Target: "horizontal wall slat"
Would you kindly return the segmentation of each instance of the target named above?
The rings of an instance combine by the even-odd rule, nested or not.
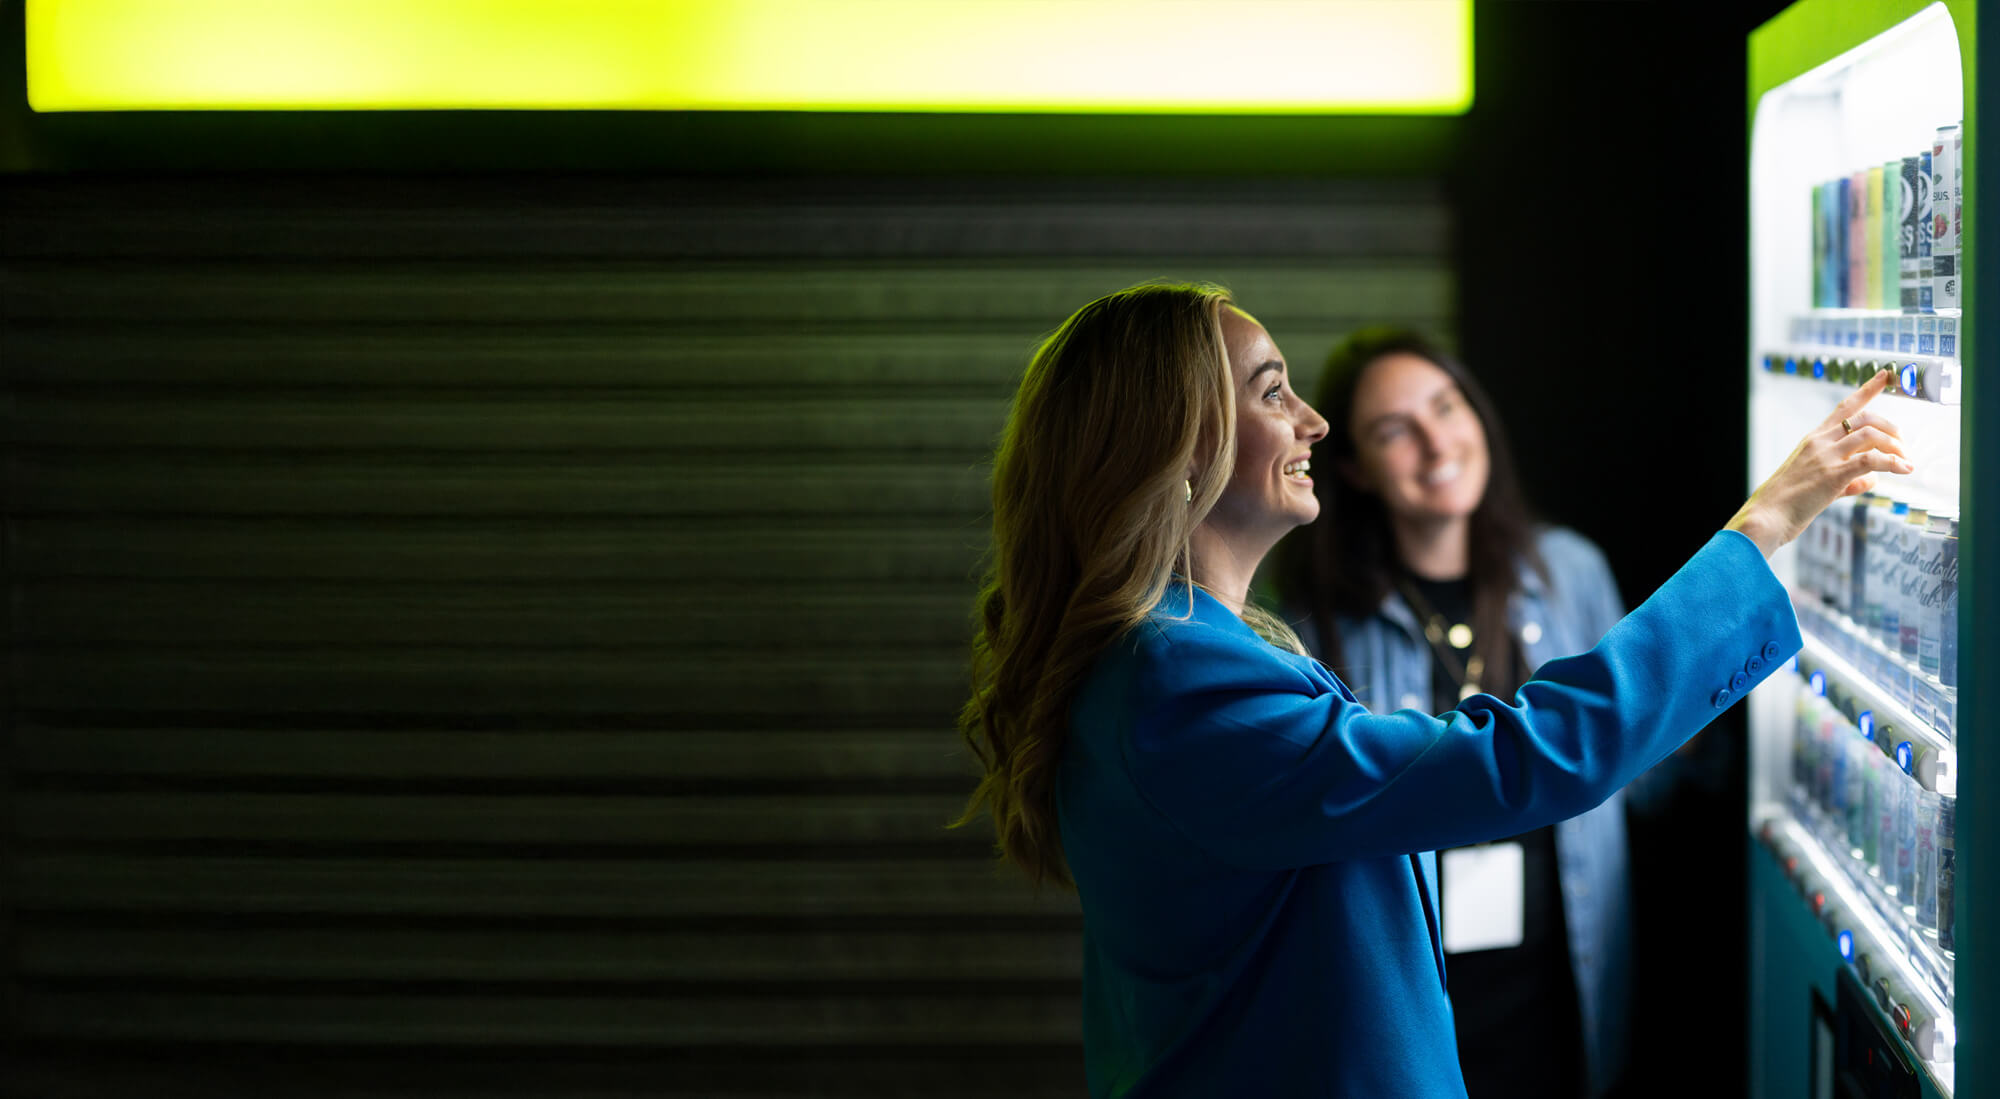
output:
[[[407,931],[351,927],[230,929],[117,929],[44,926],[29,922],[17,931],[23,975],[33,978],[264,979],[321,981],[436,980],[653,982],[942,981],[1079,981],[1081,974],[1081,940],[1074,930],[1034,931],[779,931],[752,933],[717,931],[493,931],[478,929]]]
[[[880,189],[865,201],[753,202],[744,197],[669,190],[593,208],[556,211],[512,196],[469,210],[478,196],[461,197],[453,207],[416,202],[370,208],[366,213],[287,209],[282,201],[242,209],[221,227],[178,216],[201,199],[184,195],[179,209],[159,197],[109,210],[76,208],[74,198],[21,193],[0,256],[18,259],[86,254],[121,257],[230,257],[253,251],[322,260],[451,257],[503,260],[564,256],[637,259],[850,256],[982,258],[1072,256],[1099,258],[1145,240],[1144,251],[1171,249],[1204,254],[1433,256],[1448,248],[1448,218],[1431,189],[1418,185],[1399,194],[1355,188],[1343,203],[1329,202],[1323,190],[1307,204],[1274,188],[1247,187],[1236,206],[1158,199],[1107,204],[1060,195],[1013,208],[976,196],[942,202],[936,193],[909,195],[885,213]],[[494,218],[505,217],[509,231],[493,232]]]
[[[1080,1009],[1074,993],[1014,992],[989,986],[976,998],[951,993],[862,995],[737,995],[540,997],[375,995],[325,996],[230,993],[216,994],[20,993],[20,1028],[30,1037],[50,1032],[91,1038],[209,1043],[261,1042],[497,1045],[506,1043],[658,1046],[744,1043],[764,1047],[819,1043],[1005,1044],[1064,1041],[1079,1033]]]
[[[850,324],[884,320],[917,327],[941,320],[1015,324],[1026,334],[1049,331],[1082,302],[1126,286],[1161,277],[1214,280],[1223,276],[1212,261],[1176,267],[1164,261],[1157,265],[964,269],[963,265],[854,267],[704,265],[682,269],[643,267],[614,271],[588,265],[503,271],[468,266],[371,264],[359,271],[276,265],[250,269],[198,264],[37,263],[0,268],[0,322],[129,323],[356,324],[449,323],[481,325],[686,323],[710,330],[728,325]],[[1430,263],[1384,261],[1350,268],[1273,264],[1244,268],[1229,281],[1239,301],[1266,323],[1319,314],[1335,301],[1344,314],[1389,316],[1413,300],[1449,301],[1450,273]]]
[[[857,466],[802,465],[799,461],[742,454],[691,466],[684,460],[633,458],[598,461],[550,457],[427,455],[420,459],[333,455],[280,460],[257,455],[232,458],[90,453],[21,456],[10,471],[13,507],[26,515],[120,513],[127,514],[556,516],[606,514],[645,516],[949,517],[952,522],[970,521],[986,511],[990,491],[983,466],[973,461]],[[135,467],[151,473],[135,478]]]
[[[631,451],[723,454],[749,452],[768,462],[776,451],[804,466],[807,454],[912,452],[932,460],[955,453],[971,464],[985,460],[1005,423],[1007,400],[903,398],[891,406],[875,401],[770,397],[724,376],[713,379],[714,396],[622,401],[482,399],[430,400],[408,395],[363,400],[323,394],[282,399],[209,395],[125,401],[100,395],[53,397],[21,393],[0,416],[0,428],[24,448],[82,450],[102,447],[189,450],[258,449],[276,456],[293,450],[454,451],[516,455]]]
[[[964,796],[931,794],[667,796],[513,796],[167,793],[52,793],[17,790],[11,809],[13,841],[22,845],[75,840],[164,842],[202,840],[272,843],[424,844],[645,846],[651,848],[782,845],[805,849],[823,845],[920,844],[960,848],[984,842],[977,832],[946,827],[965,808]]]
[[[206,654],[181,651],[115,652],[94,648],[20,650],[15,659],[21,686],[15,705],[24,710],[100,709],[356,713],[369,711],[429,713],[641,713],[685,721],[725,712],[759,724],[784,719],[817,726],[833,715],[858,724],[880,724],[886,714],[933,720],[954,713],[964,696],[965,659],[962,653],[906,652],[889,661],[875,654],[749,655],[727,659],[685,651],[480,652],[303,650],[281,653],[230,651]]]
[[[621,919],[905,917],[914,912],[941,917],[1067,916],[1078,912],[1075,895],[1055,890],[1033,893],[1019,873],[982,859],[820,861],[812,859],[757,861],[466,859],[338,859],[15,852],[15,909],[24,913],[58,910],[71,912],[347,915],[578,917]]]
[[[147,579],[266,579],[429,583],[603,581],[680,584],[755,581],[775,591],[811,591],[822,585],[868,582],[967,583],[987,545],[987,530],[974,519],[959,523],[918,522],[899,516],[798,518],[786,524],[784,537],[773,537],[768,520],[746,513],[734,519],[568,516],[509,519],[403,516],[356,519],[309,516],[240,518],[36,516],[12,520],[5,531],[10,570],[15,576]]]
[[[249,584],[212,581],[134,583],[95,581],[38,585],[20,594],[15,611],[16,640],[23,645],[98,643],[206,646],[446,646],[466,648],[539,648],[683,645],[792,648],[837,637],[854,647],[964,646],[972,632],[963,583],[942,591],[851,594],[689,591],[659,584],[595,590],[546,584],[530,590],[470,586]]]
[[[774,388],[769,396],[834,391],[896,397],[954,391],[1009,400],[1036,345],[1062,318],[1056,315],[1030,325],[1007,322],[982,331],[944,332],[882,326],[867,332],[759,330],[754,339],[721,339],[700,330],[638,333],[578,326],[571,330],[506,333],[449,326],[400,325],[391,329],[358,330],[348,325],[292,326],[247,334],[233,327],[126,323],[109,332],[97,327],[0,328],[0,376],[33,386],[229,387],[247,390],[359,389],[421,392],[475,388],[497,396],[525,390],[594,398],[603,389],[656,394],[708,389],[719,379]],[[1450,319],[1431,298],[1401,300],[1390,314],[1363,313],[1330,296],[1311,313],[1281,321],[1260,309],[1296,373],[1316,372],[1320,359],[1342,334],[1365,324],[1397,322],[1450,338]]]
[[[828,729],[659,732],[570,730],[546,732],[425,731],[347,728],[310,730],[55,728],[29,722],[12,731],[17,774],[26,779],[52,775],[178,778],[236,777],[418,781],[455,780],[470,786],[482,780],[542,781],[673,779],[690,783],[710,782],[848,780],[965,780],[968,789],[978,769],[956,733],[939,729],[889,731]]]

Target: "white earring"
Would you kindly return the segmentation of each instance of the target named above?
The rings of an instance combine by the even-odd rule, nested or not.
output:
[[[1192,489],[1190,480],[1184,480],[1185,502],[1191,504],[1192,498]]]

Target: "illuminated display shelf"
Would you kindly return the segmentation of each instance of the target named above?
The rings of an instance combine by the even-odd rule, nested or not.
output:
[[[1916,709],[1897,700],[1888,688],[1859,670],[1822,635],[1806,632],[1801,657],[1826,672],[1830,686],[1835,683],[1866,703],[1866,708],[1873,711],[1877,728],[1892,725],[1909,734],[1907,738],[1936,750],[1951,750],[1954,746],[1954,734],[1940,723],[1919,714]],[[1887,654],[1880,643],[1830,616],[1819,619],[1829,628],[1847,630],[1851,643],[1870,646],[1877,652]]]
[[[1827,851],[1810,829],[1781,806],[1763,804],[1755,815],[1756,831],[1780,842],[1782,851],[1797,852],[1811,868],[1811,877],[1796,880],[1802,888],[1820,888],[1831,894],[1826,901],[1841,917],[1827,933],[1849,930],[1853,937],[1851,965],[1865,953],[1874,967],[1870,976],[1881,976],[1885,968],[1895,988],[1915,1002],[1908,1004],[1938,1021],[1945,1037],[1955,1037],[1956,1018],[1952,1009],[1936,993],[1922,968],[1950,974],[1952,961],[1920,934],[1910,935],[1882,915],[1866,888],[1853,881],[1845,867],[1852,859]],[[1955,1061],[1926,1061],[1911,1051],[1913,1057],[1949,1094],[1955,1083]]]

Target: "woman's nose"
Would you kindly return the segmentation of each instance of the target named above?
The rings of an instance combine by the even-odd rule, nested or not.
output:
[[[1442,442],[1438,425],[1419,419],[1413,423],[1413,432],[1426,456],[1434,456],[1441,453]]]
[[[1309,444],[1316,443],[1326,437],[1329,431],[1329,423],[1308,405],[1300,402],[1305,414],[1299,427],[1299,436]]]

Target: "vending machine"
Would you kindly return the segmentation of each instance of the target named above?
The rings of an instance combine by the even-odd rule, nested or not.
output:
[[[1805,645],[1796,662],[1753,693],[1749,705],[1750,1093],[1760,1099],[1814,1099],[1821,1096],[2000,1096],[2000,975],[1995,966],[2000,914],[1994,882],[2000,859],[2000,741],[1994,562],[2000,547],[2000,465],[1980,447],[2000,447],[2000,385],[1982,385],[1986,317],[1998,317],[1980,265],[2000,227],[1979,224],[1991,188],[1980,183],[1978,93],[2000,94],[2000,73],[1986,73],[1974,31],[2000,0],[1800,0],[1750,37],[1750,213],[1749,482],[1753,487],[1860,382],[1884,369],[1894,380],[1868,411],[1897,425],[1916,472],[1879,478],[1873,492],[1838,502],[1771,562],[1792,593]]]

